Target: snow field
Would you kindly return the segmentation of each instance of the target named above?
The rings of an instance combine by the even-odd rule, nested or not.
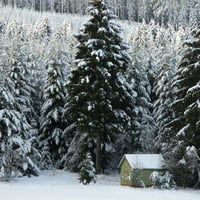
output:
[[[49,171],[43,171],[39,177],[34,177],[30,178],[26,177],[14,180],[9,183],[0,183],[0,194],[2,200],[68,200],[122,200],[120,199],[148,200],[199,200],[200,194],[200,190],[160,190],[149,188],[141,189],[143,188],[135,188],[120,186],[119,175],[111,176],[106,176],[102,175],[98,176],[98,179],[96,184],[85,185],[79,184],[78,178],[78,174],[57,170],[55,172]]]

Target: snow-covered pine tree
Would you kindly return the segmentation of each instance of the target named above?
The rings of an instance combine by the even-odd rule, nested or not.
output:
[[[66,54],[65,45],[63,45],[63,38],[61,32],[56,32],[51,39],[48,46],[48,52],[46,53],[47,71],[46,79],[44,87],[44,95],[43,97],[44,101],[41,109],[40,122],[40,147],[42,148],[43,162],[44,167],[49,167],[48,165],[51,160],[53,161],[54,167],[59,168],[63,167],[61,161],[67,150],[67,139],[65,135],[64,130],[68,125],[68,121],[66,117],[63,117],[65,111],[64,107],[66,100],[66,89],[64,85],[66,81],[67,72],[68,68],[68,58]]]
[[[29,27],[28,34],[29,43],[31,52],[31,60],[33,64],[33,74],[38,82],[37,83],[37,90],[39,87],[41,91],[43,91],[44,79],[45,75],[44,71],[45,71],[45,61],[44,56],[45,58],[45,52],[47,48],[48,44],[49,41],[52,34],[52,30],[48,19],[49,18],[45,17],[40,21],[35,23],[34,26]],[[42,96],[41,93],[40,96]]]
[[[172,67],[170,63],[161,63],[160,62],[161,66],[158,72],[157,83],[155,90],[156,90],[157,99],[154,104],[154,115],[156,122],[157,126],[156,135],[156,142],[155,147],[161,151],[162,152],[164,152],[168,147],[171,137],[168,125],[168,123],[170,123],[173,118],[173,111],[171,107],[171,105],[174,99],[174,89],[172,86],[172,79],[174,75],[174,65],[172,69]]]
[[[15,84],[16,93],[19,97],[18,101],[16,101],[16,106],[19,112],[24,113],[26,117],[28,122],[31,124],[32,120],[35,116],[34,112],[32,96],[35,92],[34,87],[33,89],[33,84],[30,80],[32,76],[31,72],[32,68],[30,57],[29,43],[28,42],[26,36],[25,29],[24,31],[21,24],[20,24],[15,20],[11,20],[8,24],[5,33],[4,37],[7,42],[8,42],[9,48],[5,48],[7,56],[4,56],[7,61],[8,68],[9,72],[11,70],[10,76],[13,80]],[[4,42],[5,46],[7,45]]]
[[[102,148],[106,143],[110,143],[113,135],[117,133],[124,133],[131,125],[131,114],[133,105],[131,96],[126,86],[126,81],[122,76],[123,72],[125,71],[130,60],[129,56],[127,52],[128,46],[125,44],[120,36],[121,28],[112,20],[116,18],[108,8],[103,0],[91,0],[89,10],[91,17],[89,20],[80,31],[80,33],[76,36],[79,42],[78,49],[76,56],[76,68],[72,70],[67,86],[68,90],[68,96],[67,105],[68,113],[72,120],[76,122],[77,126],[77,131],[83,134],[88,134],[95,139],[96,147],[96,172],[99,173],[102,171],[102,153]]]
[[[132,146],[132,151],[152,152],[154,147],[153,141],[154,139],[155,126],[155,122],[152,111],[153,109],[153,101],[152,97],[153,89],[153,84],[149,79],[154,77],[150,76],[155,69],[150,68],[149,60],[153,57],[155,53],[155,49],[153,45],[153,38],[155,33],[147,30],[147,25],[144,23],[140,25],[137,33],[133,35],[130,35],[129,42],[132,48],[132,65],[129,66],[128,73],[132,88],[136,94],[135,100],[134,115],[134,119],[133,140],[136,140]]]
[[[12,94],[14,89],[14,84],[9,78],[4,80],[6,80],[5,87],[1,87],[1,91],[0,92],[1,96],[0,115],[0,136],[1,141],[0,156],[1,157],[0,164],[1,171],[0,172],[0,176],[3,180],[7,181],[14,176],[29,175],[33,174],[34,175],[38,175],[39,171],[38,166],[37,168],[37,163],[34,162],[36,158],[33,159],[33,157],[38,154],[34,154],[38,151],[32,146],[33,140],[30,133],[31,128],[26,119],[21,113],[16,110],[15,106],[15,98]]]
[[[57,33],[61,43],[62,43],[62,47],[61,45],[62,50],[66,55],[69,66],[73,66],[74,59],[76,51],[77,42],[76,39],[73,34],[71,26],[65,20],[64,22],[59,29]],[[67,73],[69,73],[70,69],[67,69]]]
[[[67,67],[65,70],[65,79],[67,79],[67,75],[68,77],[70,71],[70,67],[73,67],[73,65],[76,49],[77,42],[72,32],[71,26],[65,21],[64,22],[57,33],[57,37],[58,37],[61,44],[60,46],[58,42],[58,48],[61,48],[62,50],[63,55],[65,55],[65,58],[67,63]],[[70,121],[66,111],[67,110],[65,103],[64,110],[64,114],[62,117],[66,119],[68,123],[65,125],[67,125],[64,130],[63,133],[64,136],[65,134],[65,141],[68,147],[71,142],[75,141],[73,138],[75,134],[75,132],[74,131],[76,126],[75,123]],[[75,169],[74,170],[73,159],[70,155],[71,150],[70,152],[70,150],[66,152],[63,152],[60,162],[65,169],[67,165],[73,172]],[[68,94],[66,94],[66,99],[68,98]],[[77,168],[77,164],[76,167],[74,168]],[[69,162],[72,161],[72,163]]]
[[[27,27],[27,47],[29,51],[29,60],[31,72],[29,79],[31,84],[34,89],[35,92],[31,94],[31,98],[33,103],[34,113],[35,114],[34,118],[32,118],[34,122],[34,126],[38,131],[39,127],[39,118],[43,100],[42,97],[43,97],[44,85],[44,81],[46,73],[44,65],[45,66],[46,65],[45,60],[45,54],[50,38],[52,31],[47,17],[45,17],[40,21],[36,21],[34,25],[28,26]]]
[[[30,175],[32,174],[37,175],[39,171],[37,167],[37,163],[36,160],[39,155],[37,149],[33,146],[33,142],[35,138],[30,123],[30,119],[32,114],[31,103],[30,94],[31,96],[32,89],[29,83],[27,59],[26,54],[27,53],[24,48],[25,40],[23,36],[23,31],[20,25],[14,20],[10,22],[7,28],[5,36],[7,43],[5,46],[7,46],[2,65],[7,67],[5,76],[2,82],[1,93],[0,109],[1,117],[0,115],[1,123],[1,148],[0,152],[1,156],[1,175],[4,180],[9,180],[14,174],[15,176],[22,175]]]
[[[96,178],[95,171],[94,162],[92,161],[92,157],[90,153],[87,153],[86,156],[86,158],[80,163],[78,167],[80,168],[79,177],[80,183],[85,184],[83,185],[90,184],[93,180],[94,184],[96,182]]]
[[[190,36],[184,43],[186,47],[181,60],[178,66],[176,74],[173,83],[176,87],[175,100],[173,103],[173,108],[175,112],[175,116],[171,123],[173,131],[176,134],[172,137],[171,144],[168,150],[165,155],[168,160],[177,182],[177,184],[186,187],[191,187],[196,186],[200,187],[199,182],[199,178],[200,162],[198,153],[200,148],[200,137],[199,133],[200,129],[199,111],[200,103],[199,104],[200,92],[199,82],[200,78],[199,76],[200,68],[199,58],[200,50],[200,23],[197,28],[193,29]]]
[[[2,84],[0,92],[1,96],[0,119],[0,137],[1,141],[0,145],[0,176],[1,180],[5,181],[9,181],[12,176],[14,175],[13,172],[16,172],[14,164],[15,165],[17,165],[16,160],[13,160],[18,157],[16,157],[16,153],[12,146],[14,145],[18,148],[18,143],[21,148],[21,138],[16,134],[13,132],[20,132],[21,125],[20,118],[20,114],[12,108],[15,102],[14,103],[14,98],[10,92],[10,91],[7,90],[10,88],[4,88]],[[10,85],[9,83],[9,87],[13,89],[14,87],[12,81]],[[6,104],[8,108],[4,108]]]
[[[45,42],[48,42],[52,33],[52,31],[49,21],[50,20],[46,17],[45,16],[42,20],[35,24],[35,29],[34,36],[42,42],[44,42],[46,44]]]
[[[172,108],[172,104],[175,98],[174,93],[175,93],[175,89],[172,84],[173,79],[176,71],[176,64],[180,59],[180,51],[182,44],[183,30],[176,31],[170,26],[165,33],[158,33],[156,39],[156,43],[160,50],[159,51],[157,65],[160,66],[157,73],[156,86],[155,85],[156,100],[154,103],[154,111],[153,111],[157,126],[155,148],[163,153],[166,151],[173,135],[173,131],[172,133],[169,125],[173,119],[174,113]]]

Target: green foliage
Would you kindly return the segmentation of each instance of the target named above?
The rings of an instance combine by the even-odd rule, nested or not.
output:
[[[170,123],[170,127],[173,134],[170,139],[170,143],[165,153],[166,158],[170,164],[171,170],[172,170],[176,181],[178,185],[185,187],[193,187],[199,184],[199,168],[200,170],[199,157],[198,152],[200,148],[200,138],[199,134],[200,128],[199,124],[200,124],[199,116],[200,112],[199,107],[200,90],[199,83],[199,77],[200,67],[199,63],[200,45],[200,25],[198,27],[192,30],[191,34],[188,39],[184,43],[185,47],[181,61],[178,66],[176,74],[172,84],[176,87],[175,98],[172,104],[172,106],[174,113],[173,119]]]
[[[176,184],[173,179],[173,175],[168,172],[169,171],[164,172],[160,172],[154,171],[150,176],[151,179],[153,184],[153,187],[161,189],[166,189],[171,190],[169,189],[174,189],[176,188]]]
[[[72,70],[67,84],[68,96],[66,107],[67,107],[67,113],[71,120],[76,122],[77,129],[81,134],[85,133],[90,135],[90,137],[96,138],[100,136],[96,143],[106,144],[107,143],[111,143],[113,136],[118,133],[125,133],[131,126],[131,118],[133,103],[131,89],[123,76],[123,74],[127,67],[130,60],[127,50],[129,49],[127,45],[120,36],[121,28],[111,20],[115,18],[115,17],[103,1],[91,1],[91,5],[89,9],[91,16],[89,20],[80,31],[76,37],[79,43],[77,47],[77,53],[75,59],[76,67]],[[103,145],[99,145],[100,149]]]
[[[94,163],[93,164],[92,158],[90,153],[87,153],[86,157],[79,165],[80,170],[79,174],[79,178],[80,182],[81,183],[85,185],[89,184],[93,181],[95,183],[96,183],[96,179]]]

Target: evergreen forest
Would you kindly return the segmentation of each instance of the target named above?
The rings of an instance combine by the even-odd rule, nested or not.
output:
[[[161,153],[177,186],[183,187],[200,188],[200,74],[200,24],[199,20],[200,2],[193,0],[172,1],[158,0],[93,0],[89,1],[67,0],[33,0],[1,0],[0,5],[0,174],[0,180],[9,181],[14,177],[29,176],[39,176],[41,169],[61,169],[83,173],[80,177],[80,181],[87,185],[88,179],[95,182],[95,174],[115,172],[123,155],[129,153]]]

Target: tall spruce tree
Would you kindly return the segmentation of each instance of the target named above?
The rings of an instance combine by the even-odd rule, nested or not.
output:
[[[181,55],[180,51],[182,51],[182,42],[183,32],[182,30],[176,31],[171,27],[169,27],[167,33],[163,34],[164,32],[160,34],[157,34],[156,41],[158,47],[161,48],[158,55],[159,59],[157,60],[157,64],[159,67],[157,74],[156,84],[155,89],[156,96],[156,100],[154,104],[154,118],[155,116],[157,126],[155,148],[163,153],[167,150],[169,145],[174,134],[170,126],[172,119],[173,121],[174,113],[172,106],[172,104],[175,99],[175,93],[176,89],[172,83],[175,75],[176,69],[176,64],[180,61]],[[160,44],[161,46],[158,46]]]
[[[43,161],[43,167],[48,167],[48,164],[51,164],[51,161],[53,161],[54,167],[61,168],[63,167],[61,163],[62,158],[67,150],[67,142],[64,131],[67,125],[67,118],[63,117],[64,113],[64,108],[66,96],[66,89],[64,85],[66,80],[65,78],[68,65],[67,57],[63,48],[62,47],[62,35],[60,35],[60,32],[56,32],[51,39],[49,43],[48,49],[49,49],[46,55],[47,69],[47,73],[44,88],[44,93],[43,97],[44,101],[41,109],[40,132],[40,145],[42,149]]]
[[[133,142],[131,151],[149,152],[153,152],[154,148],[153,139],[154,141],[155,123],[152,112],[153,108],[153,100],[152,96],[153,90],[153,77],[152,75],[155,70],[151,65],[150,59],[154,53],[155,55],[155,49],[153,45],[153,37],[154,31],[147,31],[147,25],[144,23],[140,25],[138,32],[133,35],[132,34],[130,38],[130,42],[132,49],[132,63],[128,70],[128,76],[132,84],[131,87],[136,92],[135,96],[134,119],[134,127],[132,137],[135,142]]]
[[[185,187],[200,186],[199,182],[200,178],[199,176],[200,166],[199,152],[200,148],[200,117],[199,119],[200,111],[199,112],[200,105],[199,101],[200,95],[200,88],[199,84],[200,76],[199,77],[200,67],[199,57],[200,51],[200,23],[198,27],[191,31],[191,36],[183,43],[186,47],[179,65],[174,79],[173,84],[176,87],[175,100],[173,103],[173,108],[175,112],[175,116],[171,123],[172,133],[173,131],[174,135],[171,139],[171,143],[165,155],[167,159],[176,178],[177,183]]]
[[[32,129],[31,124],[32,109],[31,98],[32,87],[29,83],[28,74],[29,69],[28,60],[28,53],[24,47],[26,41],[24,36],[22,27],[14,20],[8,24],[5,35],[8,42],[3,44],[7,47],[6,50],[2,65],[7,68],[0,92],[1,96],[0,107],[0,121],[1,127],[0,131],[1,141],[0,149],[1,159],[0,163],[1,171],[1,175],[5,180],[9,180],[13,175],[23,175],[38,174],[37,161],[39,154],[37,150],[33,145],[33,141],[35,140],[35,136]]]
[[[124,133],[131,125],[131,116],[133,104],[129,89],[126,85],[126,81],[122,75],[129,63],[130,59],[127,51],[128,47],[126,43],[125,44],[120,36],[121,28],[112,20],[116,18],[107,7],[104,0],[91,0],[89,10],[91,17],[89,20],[80,31],[80,32],[76,37],[79,42],[78,49],[76,56],[76,67],[71,72],[67,86],[68,90],[68,96],[67,103],[68,113],[72,120],[76,122],[78,132],[82,134],[86,133],[93,138],[96,145],[95,153],[96,155],[96,172],[99,173],[102,171],[102,158],[103,145],[105,148],[105,144],[111,142],[112,135],[119,133]]]
[[[34,117],[32,117],[32,125],[35,129],[36,134],[38,134],[40,122],[41,106],[42,108],[43,99],[44,85],[46,72],[45,69],[46,61],[46,57],[45,52],[49,49],[48,44],[52,32],[48,19],[45,17],[40,21],[41,20],[34,22],[34,25],[28,26],[26,31],[27,37],[27,46],[26,46],[29,50],[29,63],[31,71],[29,78],[29,82],[30,82],[32,87],[34,90],[31,94],[32,105],[34,112]],[[39,143],[39,137],[37,137],[37,146]]]

